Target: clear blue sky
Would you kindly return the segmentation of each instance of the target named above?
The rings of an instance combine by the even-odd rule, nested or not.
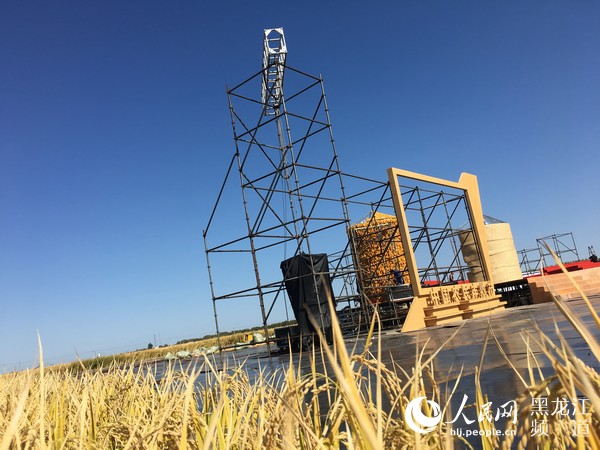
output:
[[[390,165],[455,181],[463,170],[478,175],[485,213],[511,222],[517,248],[534,247],[536,237],[572,231],[584,257],[590,244],[600,250],[598,200],[600,188],[600,3],[593,1],[501,1],[278,2],[123,1],[65,2],[0,2],[0,371],[32,364],[36,357],[36,329],[40,332],[48,362],[73,359],[76,350],[82,357],[143,347],[156,338],[166,343],[215,331],[201,234],[234,147],[224,85],[234,85],[260,69],[263,28],[284,27],[289,49],[288,64],[310,73],[323,75],[342,169],[383,180]],[[220,309],[224,329],[260,323],[255,306],[233,305]]]

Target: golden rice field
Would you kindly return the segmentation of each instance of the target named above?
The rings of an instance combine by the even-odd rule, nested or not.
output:
[[[408,401],[423,396],[441,405],[443,415],[448,416],[449,402],[432,376],[434,355],[427,359],[417,356],[412,373],[405,373],[398,365],[382,365],[375,324],[370,327],[369,347],[358,353],[348,352],[339,329],[334,322],[334,345],[312,353],[309,373],[303,373],[290,361],[290,367],[277,371],[263,372],[251,380],[243,367],[227,370],[212,366],[209,360],[182,373],[171,367],[159,381],[150,371],[114,365],[102,370],[50,370],[42,365],[34,371],[7,374],[0,377],[0,450],[17,449],[281,449],[438,449],[469,448],[463,438],[452,434],[451,425],[442,422],[429,433],[420,434],[410,429],[404,416]],[[518,449],[600,448],[600,375],[575,357],[564,340],[552,341],[538,330],[530,336],[531,344],[540,347],[553,366],[553,375],[544,377],[532,356],[527,380],[521,378],[525,387],[516,401],[518,421],[509,423],[507,436],[496,436],[493,422],[480,421],[480,446],[485,449]],[[566,419],[556,416],[547,417],[548,434],[532,434],[532,398],[543,397],[550,399],[566,397],[576,404],[578,396],[589,399],[590,408],[575,410],[575,418],[589,424],[587,433],[573,436]],[[557,303],[558,307],[589,345],[595,361],[600,361],[600,346],[567,304]],[[476,407],[482,407],[488,399],[478,385],[481,374],[475,372]],[[598,316],[588,301],[595,326],[600,327]],[[423,403],[425,415],[433,415],[427,403]],[[486,345],[494,345],[494,336],[490,333]],[[205,382],[196,382],[202,370]]]

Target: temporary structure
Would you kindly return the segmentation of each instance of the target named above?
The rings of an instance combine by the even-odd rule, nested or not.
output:
[[[373,303],[379,303],[387,301],[389,288],[397,283],[390,271],[400,271],[407,280],[406,262],[396,217],[391,215],[378,212],[374,212],[365,219],[349,228],[349,234],[353,244],[352,248],[354,263],[358,270],[365,296]]]

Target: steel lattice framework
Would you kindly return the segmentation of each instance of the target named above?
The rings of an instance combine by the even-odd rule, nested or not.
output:
[[[439,285],[453,281],[467,279],[467,272],[474,269],[468,266],[463,260],[462,251],[463,246],[460,241],[459,235],[463,235],[463,240],[473,235],[472,226],[472,220],[468,213],[464,192],[459,192],[448,189],[435,189],[419,186],[412,186],[400,185],[403,189],[403,196],[405,212],[409,217],[412,212],[413,220],[409,226],[413,250],[416,253],[422,253],[426,256],[422,260],[427,264],[418,268],[421,282],[432,282]],[[481,263],[478,263],[477,271],[481,271]],[[481,250],[477,247],[477,253],[481,255]]]
[[[521,271],[526,275],[537,274],[541,272],[542,268],[554,265],[555,262],[545,245],[548,245],[563,263],[578,261],[581,259],[578,252],[572,231],[567,233],[555,234],[536,239],[537,248],[518,250]]]
[[[304,253],[328,253],[336,298],[357,300],[356,271],[352,264],[350,245],[345,233],[350,221],[343,179],[332,133],[323,80],[288,66],[286,62],[287,50],[282,29],[268,29],[264,36],[263,67],[259,72],[227,91],[235,149],[227,174],[204,234],[216,325],[218,335],[217,303],[223,300],[249,297],[258,298],[265,334],[274,305],[284,297],[285,288],[281,273],[277,269],[282,259]],[[233,177],[234,170],[238,171],[245,227],[235,237],[209,246],[208,238],[228,180]],[[231,253],[249,256],[255,277],[250,286],[219,294],[212,263],[213,257]]]

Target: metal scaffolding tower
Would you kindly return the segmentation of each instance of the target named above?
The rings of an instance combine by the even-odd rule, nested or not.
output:
[[[235,146],[235,151],[215,205],[203,234],[213,300],[215,323],[219,335],[217,304],[225,300],[248,298],[258,299],[265,334],[268,338],[268,324],[274,308],[285,296],[285,287],[279,267],[281,260],[302,254],[325,253],[329,255],[330,272],[337,298],[356,299],[358,295],[353,280],[357,277],[352,262],[346,230],[350,222],[344,186],[334,142],[322,79],[287,66],[287,51],[283,29],[275,28],[264,31],[262,70],[227,91]],[[226,187],[233,177],[234,170],[238,171],[244,220],[231,220],[225,225],[216,225],[215,221],[227,215]],[[247,266],[253,267],[254,279],[230,279],[217,273],[219,268]],[[237,226],[243,221],[243,230]],[[245,281],[247,286],[237,286]],[[230,262],[222,262],[230,256]],[[209,242],[214,237],[218,242]]]
[[[537,247],[530,249],[523,249],[518,251],[521,269],[524,275],[531,275],[540,273],[543,268],[555,265],[555,261],[546,247],[547,244],[550,247],[563,263],[578,261],[581,259],[578,253],[574,238],[573,233],[554,234],[536,239]]]
[[[546,244],[550,246],[558,257],[563,263],[579,261],[580,259],[572,232],[569,233],[555,234],[536,239],[537,245],[539,251],[545,267],[556,264],[550,253],[547,249],[544,244]]]
[[[542,259],[539,247],[530,249],[523,249],[518,251],[519,262],[521,270],[524,276],[534,275],[540,273],[540,267]]]

